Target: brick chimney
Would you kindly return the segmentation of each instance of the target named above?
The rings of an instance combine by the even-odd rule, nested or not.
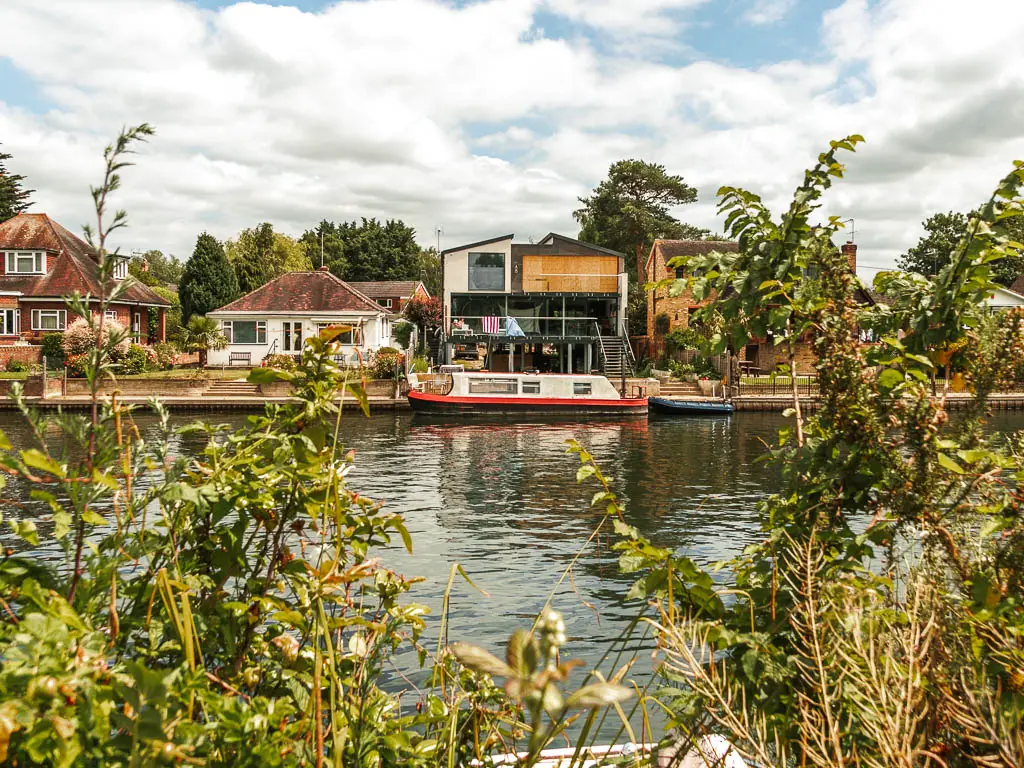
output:
[[[849,241],[841,246],[841,251],[847,258],[852,272],[856,275],[857,261],[857,245],[854,243]]]

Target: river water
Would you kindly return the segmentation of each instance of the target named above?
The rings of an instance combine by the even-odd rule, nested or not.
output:
[[[452,563],[460,563],[486,597],[458,578],[451,597],[449,639],[475,643],[502,655],[505,641],[515,628],[528,626],[553,591],[553,606],[565,615],[569,639],[567,656],[595,664],[608,649],[638,656],[634,677],[642,682],[651,668],[650,643],[640,632],[621,644],[616,638],[643,607],[622,599],[633,579],[619,574],[611,535],[585,545],[602,515],[588,506],[596,485],[576,485],[577,456],[566,453],[565,441],[574,437],[592,452],[626,506],[628,521],[657,544],[671,547],[705,565],[730,558],[759,537],[755,508],[757,500],[774,488],[775,472],[759,459],[776,439],[777,430],[786,422],[781,415],[744,412],[729,417],[665,418],[621,422],[444,424],[424,423],[407,414],[374,414],[373,418],[347,417],[342,421],[345,446],[356,450],[356,465],[349,484],[361,494],[386,501],[388,508],[403,513],[415,544],[412,556],[396,545],[383,554],[387,565],[406,574],[426,577],[409,598],[434,610],[430,635],[436,638],[439,612]],[[18,448],[30,445],[26,427],[17,414],[2,412],[0,426]],[[178,422],[200,419],[242,427],[247,416],[229,412],[175,417]],[[991,426],[1003,432],[1024,428],[1024,414],[997,415]],[[4,509],[5,516],[44,515],[46,510],[31,503],[23,510]],[[182,454],[200,450],[202,439],[185,437],[175,448]],[[582,548],[571,576],[555,586]],[[144,431],[153,419],[142,414],[137,420]],[[3,531],[0,541],[10,543],[9,530]],[[411,653],[403,666],[413,669]]]

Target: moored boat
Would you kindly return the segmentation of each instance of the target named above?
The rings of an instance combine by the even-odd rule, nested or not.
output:
[[[432,377],[410,377],[413,387],[408,394],[409,403],[414,412],[436,415],[474,416],[479,415],[546,415],[553,414],[578,416],[597,415],[644,416],[648,411],[646,392],[637,389],[624,398],[606,377],[597,375],[462,372],[458,371]]]
[[[717,400],[704,400],[680,399],[657,397],[649,397],[648,401],[651,409],[660,413],[683,415],[731,414],[734,410],[733,404],[727,401]]]

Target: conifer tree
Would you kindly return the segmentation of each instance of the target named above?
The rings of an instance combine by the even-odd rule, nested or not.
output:
[[[11,155],[0,151],[0,223],[28,209],[32,204],[29,198],[33,191],[22,188],[23,176],[15,174],[9,172],[5,165],[6,160],[11,159]]]
[[[239,297],[240,291],[234,270],[225,255],[222,245],[211,235],[205,232],[199,235],[194,252],[186,264],[179,288],[184,324],[194,315],[202,315],[227,304]]]

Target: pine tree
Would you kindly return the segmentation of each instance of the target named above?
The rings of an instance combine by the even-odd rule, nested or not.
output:
[[[23,176],[10,173],[5,166],[5,162],[13,156],[0,151],[0,223],[28,209],[32,204],[29,198],[33,190],[27,190],[22,187]]]
[[[194,315],[202,315],[227,304],[239,297],[240,291],[234,270],[225,255],[222,245],[211,235],[204,232],[198,237],[196,246],[191,258],[187,261],[179,288],[184,324]]]

